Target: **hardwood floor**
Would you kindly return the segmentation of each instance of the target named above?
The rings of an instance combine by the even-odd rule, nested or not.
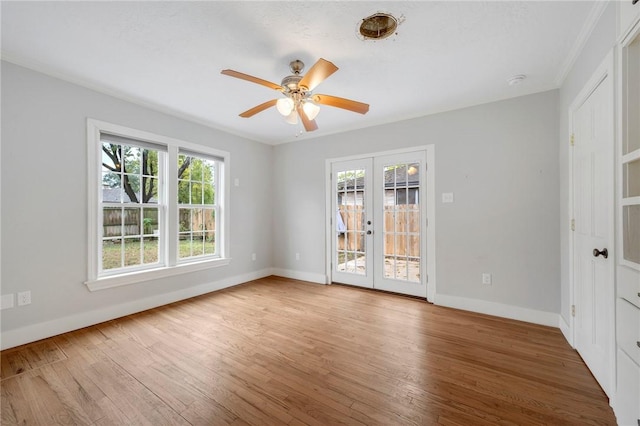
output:
[[[491,425],[500,424],[535,425],[569,425],[616,424],[606,397],[582,361],[556,329],[434,306],[416,299],[336,285],[322,286],[274,276],[1,352],[1,424],[51,425],[56,424],[102,425],[239,425],[254,424],[277,425]]]

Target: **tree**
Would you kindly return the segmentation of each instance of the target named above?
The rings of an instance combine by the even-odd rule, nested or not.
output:
[[[122,178],[122,186],[130,201],[136,203],[147,203],[157,196],[158,156],[158,151],[131,146],[108,143],[102,143],[102,149],[104,153],[102,165],[106,169],[112,172],[103,176],[103,184],[113,188],[118,188]],[[188,169],[193,158],[185,157],[178,170],[178,177],[181,178]],[[142,176],[140,181],[140,171]]]
[[[184,204],[213,204],[215,197],[214,184],[213,180],[214,174],[214,166],[212,162],[199,158],[190,157],[185,155],[180,155],[178,159],[179,172],[178,193],[178,202]]]

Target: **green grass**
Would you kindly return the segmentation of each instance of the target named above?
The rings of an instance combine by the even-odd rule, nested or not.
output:
[[[120,240],[106,241],[103,244],[103,270],[107,270],[117,268],[124,266],[131,266],[154,263],[158,261],[158,241],[153,239],[144,240],[144,249],[142,254],[140,248],[140,241],[135,239],[125,241],[124,248],[124,265],[122,265],[122,260],[121,255],[122,245]],[[206,241],[203,253],[202,244],[193,243],[189,240],[180,240],[179,245],[179,258],[183,259],[192,255],[191,249],[193,245],[193,255],[211,254],[215,254],[215,242]]]

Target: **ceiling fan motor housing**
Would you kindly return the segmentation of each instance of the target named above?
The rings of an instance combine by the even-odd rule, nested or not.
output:
[[[281,86],[287,89],[287,92],[296,92],[300,90],[298,84],[302,79],[304,77],[298,74],[293,74],[295,75],[290,75],[285,77],[281,82]]]

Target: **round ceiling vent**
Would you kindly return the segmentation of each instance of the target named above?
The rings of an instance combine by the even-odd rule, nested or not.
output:
[[[365,18],[361,20],[358,30],[359,34],[365,39],[370,39],[374,40],[383,39],[395,34],[399,22],[393,15],[379,12]]]

